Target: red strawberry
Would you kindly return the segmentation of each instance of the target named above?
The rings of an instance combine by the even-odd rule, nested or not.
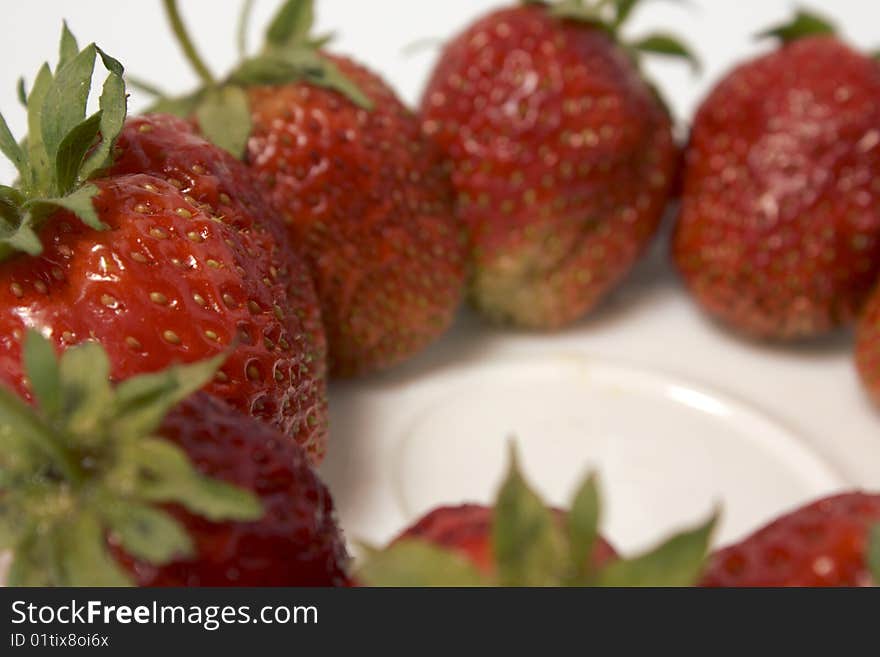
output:
[[[702,586],[743,587],[844,587],[880,585],[880,496],[861,493],[847,493],[821,500],[782,517],[738,544],[724,549],[713,555],[702,581]],[[869,533],[873,534],[872,552],[869,557]]]
[[[626,49],[614,35],[636,2],[615,2],[613,17],[604,14],[609,2],[566,2],[527,3],[495,12],[476,22],[446,47],[424,95],[422,110],[425,129],[451,159],[460,215],[471,233],[473,274],[470,290],[472,302],[492,320],[538,329],[554,329],[572,323],[594,308],[627,274],[654,235],[671,193],[678,157],[669,114],[653,88],[642,78],[636,58],[638,49],[684,54],[684,50],[668,37],[652,36]]]
[[[317,462],[323,456],[325,435],[324,347],[315,295],[303,261],[289,247],[280,219],[255,190],[245,166],[199,137],[184,122],[167,116],[131,120],[123,127],[126,100],[120,78],[115,96],[102,95],[102,113],[89,132],[75,143],[79,151],[33,144],[28,155],[7,149],[22,172],[21,191],[11,190],[10,217],[19,230],[4,240],[5,261],[0,264],[0,376],[26,394],[20,359],[21,336],[26,328],[37,328],[61,349],[94,338],[107,348],[116,380],[161,369],[173,363],[197,361],[236,347],[209,390],[243,411],[270,422],[299,441]],[[74,76],[92,76],[88,61],[95,51],[92,45],[51,74],[45,68],[30,94],[30,123],[57,123],[60,135],[72,121],[61,110],[74,102],[68,98],[56,106],[39,102],[43,93],[60,94]],[[58,178],[65,165],[75,172],[65,184]],[[103,158],[93,169],[89,151]],[[69,129],[67,140],[76,139],[77,126]],[[104,135],[100,146],[94,146],[99,128]],[[114,152],[118,160],[104,173]],[[12,257],[12,248],[29,252]],[[75,121],[83,121],[84,105]]]
[[[406,540],[419,539],[461,555],[473,564],[483,575],[491,575],[495,568],[492,541],[492,526],[494,510],[488,507],[475,505],[465,505],[456,507],[440,507],[426,515],[405,531],[396,539],[395,544]],[[608,542],[600,538],[593,548],[591,564],[595,568],[601,568],[617,558],[616,553]],[[556,520],[562,526],[565,521],[565,513],[556,511]]]
[[[313,472],[303,449],[267,424],[259,422],[204,392],[189,396],[213,376],[223,357],[126,380],[113,388],[109,383],[109,355],[93,341],[70,349],[57,362],[50,342],[31,330],[24,347],[36,403],[34,409],[0,387],[0,425],[3,437],[0,519],[4,528],[4,547],[14,551],[8,583],[27,586],[114,586],[133,582],[141,586],[329,586],[346,584],[346,554],[328,491]]]
[[[494,508],[472,505],[437,508],[407,529],[383,551],[369,551],[357,574],[357,582],[372,586],[687,586],[696,581],[703,567],[714,519],[703,526],[671,538],[654,551],[631,559],[620,559],[610,545],[599,535],[600,501],[595,479],[590,477],[579,488],[568,513],[548,508],[523,479],[513,453],[509,473],[499,492]]]
[[[696,117],[687,154],[683,200],[673,248],[674,258],[689,289],[703,309],[736,330],[761,338],[788,340],[818,336],[853,321],[880,272],[880,147],[880,68],[872,58],[855,51],[833,35],[831,26],[817,18],[802,13],[792,25],[769,32],[785,41],[778,50],[736,68],[706,99]]]
[[[464,244],[452,210],[453,192],[438,150],[422,135],[419,122],[380,78],[347,58],[326,55],[310,37],[312,0],[287,0],[270,27],[263,53],[243,62],[219,91],[202,91],[180,102],[160,102],[156,108],[195,116],[204,134],[245,160],[282,213],[297,244],[304,244],[317,288],[328,339],[330,369],[335,375],[348,376],[388,367],[418,352],[449,327],[460,300],[464,275]],[[179,26],[175,3],[169,2],[172,19]],[[205,73],[205,66],[196,58],[197,68]]]

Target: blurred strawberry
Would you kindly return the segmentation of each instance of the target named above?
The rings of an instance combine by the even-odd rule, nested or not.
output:
[[[437,508],[404,531],[385,551],[369,550],[355,576],[359,584],[370,586],[688,586],[696,582],[702,570],[715,520],[671,538],[651,552],[629,559],[620,559],[614,550],[598,533],[601,505],[595,478],[588,478],[579,488],[567,513],[548,508],[523,478],[513,452],[509,471],[492,508],[473,505]]]
[[[880,272],[880,195],[880,68],[874,60],[844,44],[827,21],[801,12],[792,24],[765,33],[783,40],[778,50],[738,67],[711,92],[696,116],[688,149],[682,205],[673,247],[674,259],[689,289],[703,309],[732,328],[754,337],[784,340],[816,337],[855,320]]]
[[[627,275],[654,235],[671,195],[678,159],[671,118],[655,89],[644,79],[639,66],[640,54],[648,52],[689,57],[686,50],[670,36],[655,35],[629,45],[622,42],[619,31],[637,3],[629,0],[597,1],[564,0],[557,2],[522,2],[520,6],[496,11],[473,24],[447,45],[425,91],[422,107],[424,128],[451,159],[460,215],[471,233],[473,274],[470,289],[471,300],[491,320],[536,329],[556,329],[576,321],[591,310]]]
[[[702,586],[743,587],[844,587],[880,585],[880,496],[861,493],[847,493],[820,500],[782,517],[743,541],[713,555],[702,581]]]
[[[50,342],[30,331],[23,351],[36,402],[32,408],[7,389],[0,388],[0,472],[0,523],[4,548],[13,551],[8,584],[15,586],[345,586],[347,557],[329,493],[311,469],[305,451],[281,434],[206,393],[191,395],[213,377],[224,357],[129,379],[116,386],[109,385],[109,355],[93,341],[71,348],[57,361]]]

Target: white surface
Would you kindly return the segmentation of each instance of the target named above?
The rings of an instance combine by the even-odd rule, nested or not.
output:
[[[728,507],[725,539],[744,532],[780,508],[804,501],[835,483],[880,488],[880,416],[866,403],[851,363],[851,338],[845,334],[812,346],[776,348],[744,342],[707,323],[691,305],[665,263],[665,249],[659,242],[654,254],[601,311],[556,337],[513,334],[488,329],[466,312],[454,331],[429,351],[397,370],[365,381],[334,386],[331,396],[332,440],[324,472],[333,487],[349,537],[383,541],[429,503],[485,497],[496,481],[508,433],[523,434],[529,475],[555,502],[563,502],[573,479],[592,462],[599,463],[612,501],[607,524],[611,538],[630,548],[699,516],[719,497]],[[165,30],[158,0],[33,0],[4,3],[5,34],[1,44],[0,108],[19,135],[25,119],[13,93],[18,75],[33,76],[43,58],[54,58],[61,17],[66,17],[82,43],[94,40],[125,62],[129,71],[173,91],[182,92],[195,82]],[[320,0],[319,28],[338,33],[337,47],[383,72],[409,102],[415,102],[436,53],[435,48],[404,56],[404,47],[426,37],[446,37],[496,3],[492,0]],[[785,0],[692,0],[688,3],[645,2],[627,31],[635,36],[653,28],[673,29],[688,38],[706,65],[700,80],[678,64],[652,63],[649,68],[680,118],[687,118],[706,91],[733,63],[769,47],[752,41],[751,34],[788,17],[796,3]],[[183,0],[186,17],[197,30],[200,47],[218,72],[235,60],[234,25],[239,1]],[[854,42],[865,47],[879,46],[876,30],[880,9],[866,0],[840,0],[829,7]],[[583,360],[641,390],[600,409],[608,395],[593,387],[580,395],[566,386],[572,365]],[[727,416],[697,411],[663,392],[670,381],[710,395],[712,402],[733,412]],[[586,432],[583,446],[574,439],[580,427],[601,421],[630,446],[585,453],[598,434]],[[543,413],[557,418],[550,423],[559,449],[543,453],[535,421]],[[444,451],[429,440],[446,426],[455,430],[449,445],[476,444]],[[276,1],[258,0],[252,42]],[[533,403],[524,403],[524,380],[536,376]],[[490,393],[484,402],[470,391],[475,376]],[[0,181],[12,180],[11,166],[0,164]],[[531,358],[532,366],[511,365],[511,356]],[[574,415],[568,426],[558,417],[563,406]],[[399,488],[407,490],[409,514],[400,501]],[[132,108],[142,107],[146,98],[134,93]],[[633,370],[615,368],[613,363],[633,364]],[[401,450],[406,439],[421,447]]]

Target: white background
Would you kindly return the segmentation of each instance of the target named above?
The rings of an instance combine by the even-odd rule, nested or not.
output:
[[[861,393],[852,365],[850,336],[846,334],[809,346],[778,348],[747,343],[706,322],[690,303],[666,265],[662,244],[628,284],[597,315],[554,337],[518,335],[487,329],[466,312],[451,335],[407,365],[368,381],[334,386],[332,397],[332,444],[325,469],[350,535],[382,541],[408,519],[389,487],[398,454],[395,432],[412,420],[412,410],[433,403],[425,382],[447,380],[454,387],[458,369],[490,366],[513,354],[580,354],[636,364],[703,383],[763,410],[789,429],[848,485],[880,487],[880,418]],[[31,78],[45,57],[54,60],[61,18],[65,16],[82,44],[93,40],[124,62],[129,72],[174,92],[184,92],[195,80],[166,29],[158,0],[4,0],[4,33],[0,45],[0,108],[19,136],[24,116],[15,98],[15,83],[22,73]],[[336,50],[353,55],[385,75],[411,104],[416,101],[436,53],[436,47],[405,54],[406,46],[425,39],[446,37],[498,2],[491,0],[324,0],[319,3],[319,29],[337,32]],[[649,67],[681,122],[685,122],[705,92],[734,62],[766,50],[770,45],[755,43],[751,35],[790,16],[795,3],[785,0],[695,0],[685,3],[646,0],[626,32],[635,37],[653,28],[674,30],[688,40],[704,62],[704,76],[695,79],[684,65],[655,62]],[[641,499],[642,510],[651,508],[634,527],[632,482],[611,482],[611,495],[628,501],[628,513],[612,506],[612,535],[627,545],[637,545],[675,522],[685,521],[704,507],[703,488],[690,493],[700,504],[687,504],[688,482],[696,480],[686,457],[657,478],[652,500]],[[182,0],[185,15],[206,58],[218,74],[235,62],[235,24],[239,1]],[[880,6],[868,0],[840,0],[816,5],[831,9],[851,40],[864,48],[880,47]],[[729,536],[765,519],[775,507],[756,494],[746,476],[737,490],[718,492],[738,515],[739,523]],[[250,44],[258,44],[258,32],[275,6],[274,0],[258,0]],[[420,498],[457,503],[457,491],[435,489]],[[683,489],[665,503],[663,477]],[[539,473],[541,487],[551,490],[554,471]],[[0,180],[11,181],[11,167],[0,165]],[[132,108],[141,108],[146,99],[134,92]],[[495,475],[499,455],[486,467]]]

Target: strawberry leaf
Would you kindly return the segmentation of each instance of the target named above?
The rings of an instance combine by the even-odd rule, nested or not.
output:
[[[47,90],[42,110],[41,127],[43,138],[49,158],[54,160],[63,139],[84,118],[96,56],[95,45],[90,45],[62,67]]]
[[[45,99],[53,80],[51,70],[47,64],[43,64],[38,73],[28,98],[28,157],[31,174],[27,179],[23,179],[25,186],[33,188],[35,194],[50,194],[49,184],[52,170],[49,163],[49,158],[42,135],[42,118]]]
[[[0,150],[14,165],[20,176],[25,177],[27,174],[25,154],[13,136],[3,115],[0,112]]]
[[[597,585],[605,587],[692,587],[698,580],[704,566],[708,552],[712,534],[717,523],[717,513],[705,523],[697,527],[674,536],[649,553],[630,559],[620,560],[612,563],[598,574]]]
[[[594,475],[587,478],[577,492],[567,517],[568,536],[571,564],[573,571],[582,577],[588,575],[591,568],[592,555],[599,536],[599,528],[601,505],[596,476]]]
[[[109,530],[126,552],[134,557],[155,565],[164,565],[176,559],[192,556],[195,547],[185,529],[170,515],[166,512],[146,505],[134,503],[126,503],[119,505],[108,505],[102,515]]]
[[[99,48],[98,52],[110,74],[105,81],[99,101],[100,115],[100,133],[102,138],[100,143],[78,171],[78,181],[83,182],[110,165],[113,159],[112,151],[115,140],[122,131],[127,114],[127,98],[122,66],[114,59],[110,57]]]
[[[356,575],[357,581],[363,585],[375,587],[478,587],[486,585],[486,581],[473,565],[459,555],[422,541],[408,539],[399,542],[382,551],[370,550]]]
[[[492,531],[492,539],[500,586],[547,586],[560,584],[561,568],[567,566],[564,560],[564,541],[556,525],[551,511],[528,485],[520,473],[515,446],[511,445],[510,464],[508,475],[499,492],[495,506]]]
[[[58,543],[60,566],[59,580],[51,583],[55,586],[65,586],[118,587],[129,586],[133,583],[108,552],[104,529],[97,515],[88,509],[84,509],[75,514],[69,521],[62,524],[59,529]]]
[[[685,60],[690,64],[694,72],[699,72],[701,68],[701,63],[694,53],[680,40],[676,37],[668,34],[661,33],[657,33],[645,37],[630,44],[633,49],[641,53],[647,53],[677,58]]]
[[[103,114],[99,112],[87,118],[74,127],[64,138],[58,148],[55,160],[56,174],[56,179],[59,191],[63,195],[72,189],[77,180],[77,176],[87,153],[94,145],[98,136]]]
[[[122,462],[138,465],[139,477],[134,493],[136,499],[149,502],[168,503],[173,502],[181,505],[196,514],[213,521],[230,520],[246,521],[259,519],[263,513],[260,501],[251,493],[222,482],[204,477],[197,472],[184,452],[174,445],[164,440],[147,438],[138,440],[126,440],[122,446],[125,452]]]
[[[120,437],[133,437],[151,434],[159,428],[163,419],[174,406],[206,385],[226,359],[227,354],[222,354],[214,358],[189,365],[172,367],[162,372],[138,376],[121,383],[116,388],[113,413],[113,432]]]
[[[801,10],[799,10],[792,21],[786,24],[773,27],[758,34],[756,38],[760,39],[769,38],[779,38],[783,43],[787,43],[810,36],[825,35],[834,35],[837,31],[833,23],[817,14]]]
[[[58,210],[66,210],[72,213],[86,225],[96,230],[105,230],[107,227],[99,218],[93,204],[93,198],[99,194],[99,189],[94,184],[86,184],[70,194],[59,198],[41,199],[29,202],[27,206],[39,217]]]
[[[880,586],[880,524],[877,524],[869,529],[869,536],[867,558],[868,569],[872,577],[874,586]]]
[[[251,115],[246,92],[240,86],[228,85],[207,91],[196,109],[196,115],[201,131],[214,143],[238,158],[243,156],[252,127]]]
[[[69,29],[67,22],[63,21],[62,32],[59,48],[59,58],[56,67],[56,73],[62,69],[66,64],[75,58],[80,51],[77,41]]]
[[[282,5],[270,23],[266,35],[266,41],[274,46],[282,48],[304,44],[307,40],[312,29],[314,21],[314,7],[313,0],[286,0]]]
[[[62,388],[58,361],[51,343],[38,332],[33,330],[29,330],[24,343],[23,360],[26,372],[28,372],[32,390],[41,410],[47,418],[54,420],[59,417],[62,409]]]
[[[91,439],[95,436],[100,435],[107,409],[112,399],[113,392],[109,382],[110,370],[110,362],[104,349],[97,342],[86,342],[64,352],[59,363],[59,373],[63,402],[63,411],[69,431],[75,436]]]

